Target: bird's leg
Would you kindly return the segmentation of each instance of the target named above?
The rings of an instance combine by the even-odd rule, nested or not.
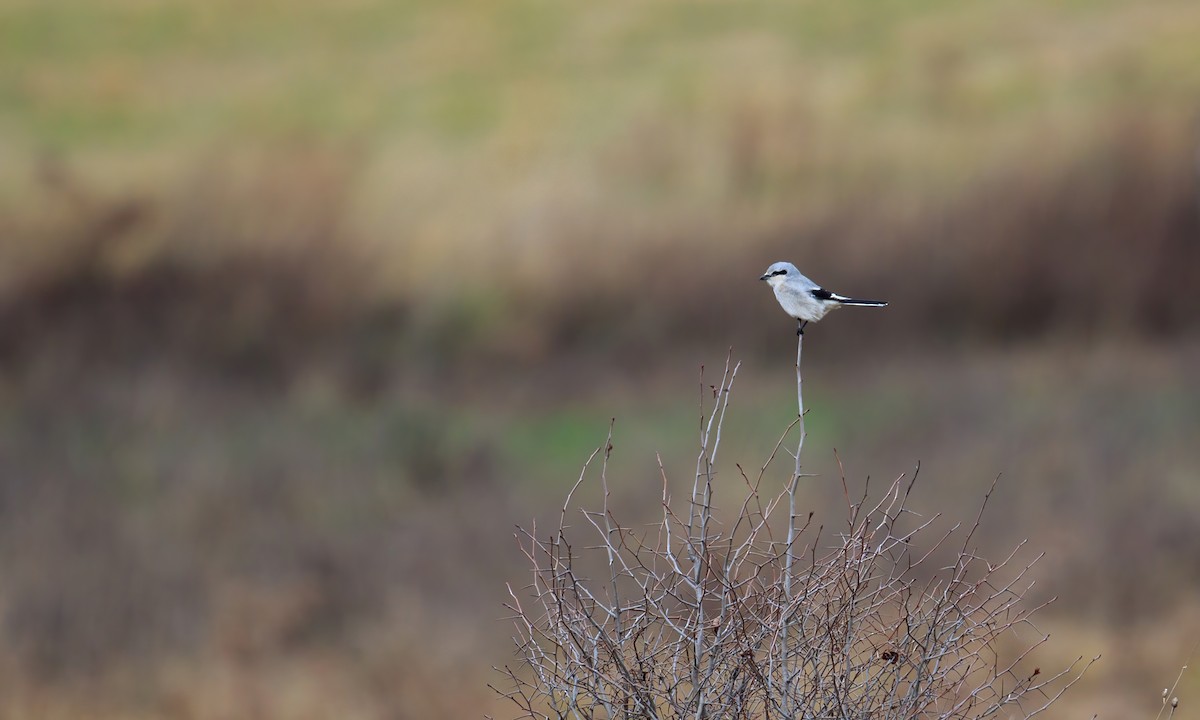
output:
[[[807,325],[807,321],[798,321],[797,336],[800,336],[804,334],[804,329]]]

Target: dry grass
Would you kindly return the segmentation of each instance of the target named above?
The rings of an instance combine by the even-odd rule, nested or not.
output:
[[[538,252],[539,269],[533,275],[501,263],[486,271],[468,264],[443,268],[419,284],[393,286],[381,256],[353,228],[353,160],[325,150],[275,160],[214,161],[207,171],[154,195],[104,196],[58,163],[43,169],[45,202],[56,209],[42,220],[11,216],[0,302],[7,332],[0,361],[36,365],[38,352],[67,355],[63,343],[95,348],[88,362],[162,356],[184,363],[278,378],[297,375],[312,358],[337,369],[347,388],[373,388],[399,356],[416,372],[460,364],[523,363],[600,352],[631,357],[661,344],[704,345],[713,337],[756,350],[779,329],[750,282],[769,259],[793,257],[812,275],[889,298],[893,305],[886,322],[869,318],[871,332],[944,341],[1111,336],[1161,338],[1193,333],[1198,325],[1186,295],[1173,290],[1199,283],[1200,252],[1193,240],[1200,231],[1200,202],[1191,154],[1196,138],[1183,125],[1145,121],[1122,124],[1064,165],[1002,168],[948,198],[914,203],[893,192],[864,190],[813,216],[798,212],[744,228],[742,219],[657,221],[627,235],[620,218],[572,217],[568,208],[559,212],[561,242]],[[515,229],[499,227],[489,244],[511,248]]]
[[[790,410],[776,399],[792,329],[753,280],[769,260],[791,258],[824,283],[893,300],[888,313],[823,325],[812,352],[813,468],[832,477],[831,445],[860,451],[849,481],[924,459],[931,503],[961,509],[996,472],[1005,472],[992,548],[1032,535],[1053,549],[1045,572],[1061,580],[1071,656],[1104,647],[1112,668],[1082,693],[1142,713],[1134,693],[1150,692],[1181,663],[1171,632],[1193,633],[1196,411],[1194,287],[1200,284],[1195,125],[1200,14],[1193,2],[1099,3],[800,3],[789,8],[595,6],[575,13],[540,1],[174,3],[0,0],[0,651],[0,714],[13,717],[458,717],[489,710],[485,669],[501,655],[500,590],[517,557],[496,539],[561,493],[554,483],[596,439],[595,417],[629,418],[616,437],[634,464],[687,447],[694,423],[676,372],[737,345],[754,368],[746,424],[729,442],[751,461]],[[614,502],[634,516],[655,500],[635,464]],[[818,482],[810,499],[819,509],[841,496]]]
[[[238,346],[250,336],[278,338],[279,363],[299,346],[345,344],[336,329],[367,327],[369,351],[416,350],[434,368],[463,357],[528,361],[613,345],[642,350],[669,333],[675,343],[719,337],[745,348],[760,347],[771,331],[757,304],[714,277],[750,277],[771,259],[790,257],[827,282],[874,288],[941,335],[1017,335],[1052,331],[1170,333],[1193,327],[1193,315],[1171,288],[1196,281],[1195,94],[1200,88],[1194,36],[1200,14],[1184,2],[979,5],[933,1],[884,11],[868,3],[737,11],[712,2],[683,17],[673,9],[595,8],[574,13],[533,1],[391,4],[374,0],[338,5],[261,6],[116,3],[100,8],[78,0],[49,7],[19,2],[0,4],[10,21],[0,86],[12,109],[0,142],[8,159],[0,173],[0,299],[39,307],[39,287],[70,284],[82,271],[105,293],[145,283],[175,286],[171,273],[191,273],[217,297],[179,300],[202,308],[194,315],[234,318],[222,341]],[[200,323],[191,335],[217,338],[223,331]]]

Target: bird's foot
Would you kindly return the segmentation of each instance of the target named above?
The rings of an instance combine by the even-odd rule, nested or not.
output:
[[[807,321],[803,321],[798,324],[797,331],[797,337],[804,335],[804,330],[807,324]]]

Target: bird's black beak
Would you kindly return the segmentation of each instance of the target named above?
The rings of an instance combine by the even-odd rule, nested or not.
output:
[[[761,280],[759,281],[764,281],[768,280],[771,275],[770,273],[762,275],[759,279]]]

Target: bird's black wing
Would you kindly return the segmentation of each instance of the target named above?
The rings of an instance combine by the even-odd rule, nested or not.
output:
[[[822,288],[816,288],[811,291],[811,294],[816,298],[822,300],[833,300],[834,294],[829,291]]]

